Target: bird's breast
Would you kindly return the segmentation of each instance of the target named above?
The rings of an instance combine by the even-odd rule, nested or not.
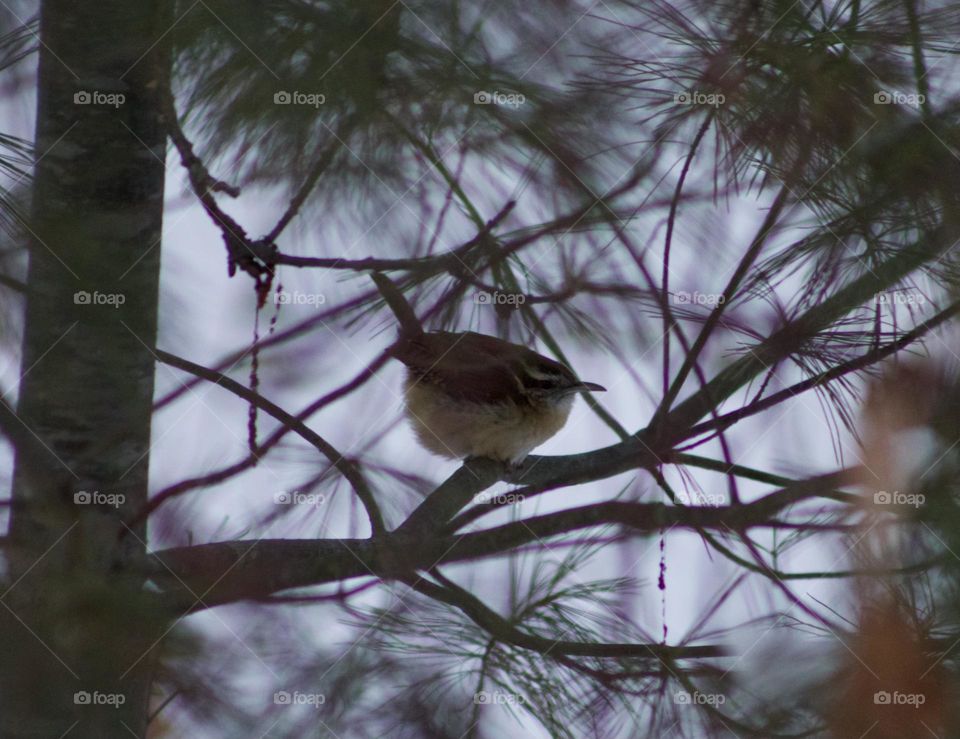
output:
[[[450,397],[442,389],[411,376],[407,380],[405,391],[406,413],[420,442],[432,452],[449,458],[488,457],[513,463],[521,461],[533,449],[557,433],[567,420],[573,401],[572,396],[553,402],[526,403],[503,402],[492,404],[469,402]]]

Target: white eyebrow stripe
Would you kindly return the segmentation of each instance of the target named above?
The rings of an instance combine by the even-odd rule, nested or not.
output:
[[[538,380],[548,380],[556,378],[563,378],[564,376],[561,372],[557,371],[551,370],[545,372],[539,368],[533,367],[527,367],[526,370],[527,374],[532,378]]]

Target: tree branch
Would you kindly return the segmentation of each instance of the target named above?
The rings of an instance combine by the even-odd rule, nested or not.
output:
[[[777,525],[776,516],[784,509],[802,500],[826,495],[841,482],[840,472],[804,480],[743,506],[670,506],[659,503],[607,502],[567,509],[465,534],[437,534],[447,512],[463,506],[463,498],[488,485],[500,465],[490,460],[474,460],[469,467],[461,468],[436,491],[393,533],[382,539],[359,539],[230,541],[163,550],[152,554],[142,566],[166,586],[165,592],[172,605],[179,610],[194,610],[244,599],[260,599],[288,588],[303,587],[370,575],[384,579],[404,579],[417,569],[430,569],[442,563],[469,561],[512,551],[519,546],[594,527],[616,524],[640,533],[653,533],[665,528],[734,530]]]
[[[712,645],[688,646],[677,646],[661,644],[605,643],[586,643],[546,638],[518,628],[491,609],[470,592],[443,577],[445,585],[441,587],[421,578],[407,577],[401,579],[412,588],[431,598],[458,608],[479,626],[491,634],[494,639],[556,659],[561,656],[579,656],[583,657],[649,659],[659,660],[693,659],[724,656],[728,653],[724,648]]]
[[[346,458],[322,437],[306,425],[303,421],[288,413],[272,402],[225,375],[165,351],[156,349],[156,357],[165,363],[209,381],[231,392],[252,404],[277,420],[287,428],[295,432],[321,452],[351,485],[366,510],[370,523],[373,537],[385,534],[386,530],[381,513],[371,490],[354,462]],[[138,515],[138,520],[149,514],[151,509]],[[157,500],[156,496],[151,503]]]

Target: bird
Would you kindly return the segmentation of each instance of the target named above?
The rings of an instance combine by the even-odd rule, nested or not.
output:
[[[431,452],[450,459],[490,458],[514,466],[520,464],[532,450],[556,434],[566,423],[576,394],[586,391],[606,391],[601,384],[581,381],[569,367],[521,345],[481,333],[436,331],[419,333],[398,341],[393,353],[408,369],[404,390],[406,414],[420,443]]]

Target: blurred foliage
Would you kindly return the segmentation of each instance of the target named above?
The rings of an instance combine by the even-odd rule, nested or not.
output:
[[[193,127],[211,158],[242,157],[242,179],[254,178],[297,186],[321,151],[334,150],[319,187],[327,193],[342,188],[355,200],[372,196],[380,182],[401,193],[419,178],[423,153],[411,149],[411,137],[444,151],[466,150],[481,157],[495,156],[524,167],[522,148],[555,158],[545,175],[550,183],[569,188],[596,175],[577,134],[588,128],[600,129],[596,94],[563,89],[565,79],[575,72],[574,61],[551,52],[554,42],[567,31],[567,19],[578,6],[561,0],[535,13],[523,2],[488,3],[483,9],[459,3],[397,2],[374,0],[332,2],[270,1],[216,2],[198,7],[184,1],[182,18],[172,31],[177,51],[177,85]],[[477,92],[524,95],[523,107],[474,104]],[[316,104],[274,104],[276,94],[283,93],[322,96]]]

